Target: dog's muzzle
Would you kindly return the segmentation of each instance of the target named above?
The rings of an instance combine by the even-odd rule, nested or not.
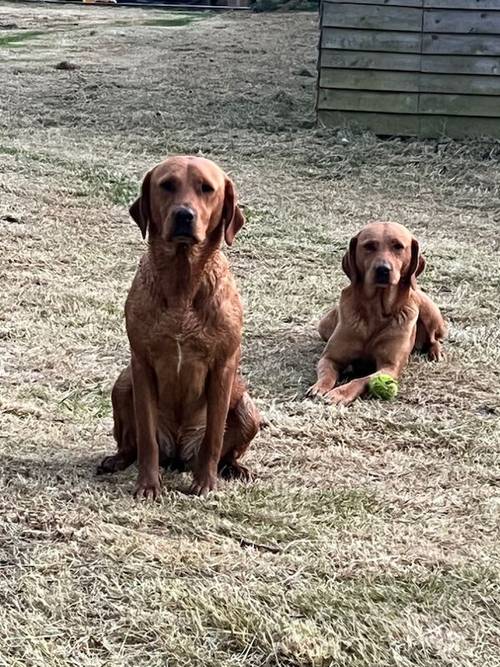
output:
[[[181,243],[196,243],[197,239],[194,235],[194,227],[196,220],[196,213],[190,207],[182,206],[176,209],[173,214],[173,223],[172,240]]]
[[[381,264],[375,268],[375,281],[377,285],[388,285],[390,280],[391,268],[388,264]]]

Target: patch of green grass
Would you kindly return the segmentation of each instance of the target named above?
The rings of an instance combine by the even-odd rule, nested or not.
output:
[[[37,384],[25,390],[20,392],[20,398],[27,398],[36,399],[44,403],[48,403],[52,400],[52,396],[50,392],[47,387],[39,384]]]
[[[85,197],[90,195],[121,205],[129,204],[136,195],[138,188],[138,182],[130,179],[125,175],[99,165],[86,164],[82,165],[78,163],[52,155],[17,149],[9,146],[0,145],[0,154],[20,156],[26,160],[43,164],[49,164],[68,172],[72,172],[81,179],[82,185],[74,194]]]
[[[137,21],[123,20],[113,22],[113,24],[107,24],[108,27],[112,26],[125,28],[128,27],[135,27],[138,25],[142,26],[161,27],[173,28],[178,27],[183,27],[196,22],[213,15],[213,12],[209,11],[187,14],[176,14],[165,17],[148,19],[138,22]]]
[[[319,5],[318,0],[251,0],[251,8],[256,12],[265,12],[281,10],[304,11],[317,11]]]
[[[68,412],[76,416],[82,417],[101,418],[108,416],[110,412],[110,401],[109,390],[98,384],[90,386],[77,386],[66,393],[60,401],[60,405]]]
[[[200,20],[205,17],[198,15],[184,15],[178,17],[172,18],[152,19],[144,21],[143,25],[147,26],[168,27],[182,27],[188,25],[192,23]]]
[[[10,146],[0,145],[0,154],[5,155],[9,155],[13,156],[18,154],[19,150],[15,148]]]
[[[138,186],[137,182],[129,180],[125,175],[105,169],[95,168],[86,168],[80,174],[84,180],[86,187],[83,194],[92,194],[100,198],[104,198],[113,203],[119,205],[127,205],[134,199],[137,194]]]
[[[498,592],[498,576],[494,571],[483,568],[466,568],[450,571],[438,571],[422,575],[408,573],[402,576],[388,574],[340,580],[333,578],[327,582],[299,589],[289,595],[289,602],[294,616],[308,619],[315,631],[317,641],[325,664],[348,665],[409,665],[448,664],[456,664],[465,648],[470,648],[475,637],[471,629],[462,628],[462,616],[465,610],[473,610],[477,618],[483,621],[483,638],[488,639],[484,628],[493,620],[496,596]]]
[[[287,549],[298,541],[307,540],[312,550],[315,540],[320,539],[326,534],[346,526],[361,525],[373,523],[375,516],[383,512],[373,496],[361,489],[298,489],[285,494],[278,489],[255,487],[248,487],[236,496],[229,495],[221,500],[216,509],[218,532],[237,541],[243,540],[244,544],[269,545],[273,548]]]
[[[15,48],[23,45],[22,43],[30,39],[35,38],[43,34],[41,31],[28,31],[24,32],[20,32],[0,37],[0,47],[11,47]]]

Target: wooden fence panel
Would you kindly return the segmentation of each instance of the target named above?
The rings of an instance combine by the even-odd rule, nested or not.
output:
[[[433,33],[423,35],[422,44],[423,53],[436,54],[456,55],[493,56],[500,56],[500,35],[439,34]]]
[[[500,35],[500,11],[476,11],[424,10],[423,32],[446,33],[479,34],[487,34]],[[498,1],[498,9],[500,9],[500,0]],[[417,12],[420,10],[408,10]]]
[[[331,4],[343,4],[348,1],[352,4],[369,5],[377,5],[385,7],[391,7],[395,6],[404,7],[413,7],[420,8],[424,6],[424,0],[350,0],[324,0],[323,5],[325,6]]]
[[[329,27],[363,29],[419,32],[422,26],[422,10],[417,8],[394,7],[371,5],[363,5],[351,3],[326,4],[323,11],[323,27]]]
[[[336,50],[324,48],[321,52],[321,59],[320,63],[321,67],[329,68],[331,67],[348,68],[354,70],[361,69],[412,71],[418,71],[421,60],[421,56],[417,54],[396,53],[392,52],[366,51]]]
[[[366,50],[406,53],[420,53],[421,45],[421,36],[419,33],[407,32],[341,29],[325,27],[322,34],[322,40],[321,44],[322,48],[355,50],[368,51]]]
[[[418,134],[424,136],[439,136],[447,132],[456,137],[487,133],[500,138],[500,0],[323,0],[317,104],[319,122],[328,124],[353,123],[382,134]]]
[[[321,68],[320,76],[320,87],[326,89],[342,89],[428,93],[439,93],[461,95],[466,97],[472,95],[481,95],[500,96],[500,76],[475,76],[456,74],[440,74],[420,72],[407,72],[375,70]]]
[[[343,110],[378,111],[386,112],[397,111],[404,113],[413,113],[417,112],[418,102],[418,95],[414,93],[397,93],[391,92],[385,93],[367,91],[337,90],[323,89],[320,92],[318,103],[320,109]]]

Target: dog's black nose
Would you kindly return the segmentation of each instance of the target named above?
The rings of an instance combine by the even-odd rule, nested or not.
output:
[[[193,232],[193,225],[196,216],[194,211],[191,208],[184,206],[177,208],[174,214],[174,225],[173,236],[192,236]]]
[[[381,265],[376,268],[375,272],[376,282],[380,284],[386,284],[389,282],[390,272],[390,268],[386,265]]]
[[[185,223],[186,224],[190,224],[193,222],[195,215],[192,209],[188,207],[180,207],[175,213],[175,222],[181,224]]]

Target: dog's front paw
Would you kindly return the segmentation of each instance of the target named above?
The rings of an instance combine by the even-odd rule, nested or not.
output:
[[[96,470],[96,475],[102,475],[124,470],[130,465],[130,461],[126,460],[119,452],[117,454],[105,457],[98,466]]]
[[[443,357],[443,352],[442,347],[440,342],[436,341],[430,345],[428,352],[428,356],[429,360],[434,361],[440,361]]]
[[[358,392],[351,387],[347,383],[346,385],[342,385],[331,390],[325,394],[325,399],[335,405],[342,406],[347,406],[351,404],[358,396]]]
[[[190,488],[190,493],[194,495],[202,497],[206,497],[211,491],[215,491],[217,488],[217,475],[210,473],[200,473],[194,475],[194,479]]]
[[[240,480],[243,482],[250,482],[252,478],[250,470],[245,466],[235,461],[230,462],[232,463],[223,464],[220,468],[218,472],[219,476],[223,479],[228,480]]]
[[[147,500],[157,500],[161,493],[161,481],[158,473],[148,473],[139,475],[133,495],[135,499],[139,499],[143,498]]]
[[[332,390],[332,386],[321,381],[319,379],[314,385],[309,388],[306,394],[309,398],[322,397],[326,397],[328,393]]]

